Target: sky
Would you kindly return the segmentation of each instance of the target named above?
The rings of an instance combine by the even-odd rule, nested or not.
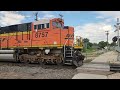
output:
[[[97,43],[101,41],[106,41],[107,38],[106,33],[105,31],[109,31],[109,37],[108,35],[109,41],[110,44],[112,42],[112,38],[117,35],[117,32],[113,32],[117,29],[114,26],[116,23],[117,18],[120,18],[120,11],[0,11],[0,26],[6,26],[16,24],[30,22],[34,21],[35,17],[35,12],[38,12],[38,18],[41,19],[55,18],[59,18],[60,17],[59,14],[62,14],[63,16],[65,26],[70,26],[74,27],[75,32],[75,36],[81,36],[83,38],[87,38],[93,43]]]

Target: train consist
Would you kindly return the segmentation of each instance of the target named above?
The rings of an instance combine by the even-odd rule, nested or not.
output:
[[[78,66],[82,65],[84,58],[84,57],[81,53],[81,51],[83,47],[82,39],[81,37],[77,37],[76,39],[76,43],[75,45],[74,34],[74,28],[69,26],[64,26],[64,20],[60,18],[56,18],[52,19],[44,19],[28,23],[26,23],[14,25],[3,27],[0,28],[0,60],[7,60],[7,55],[8,57],[8,58],[13,60],[17,62],[32,63],[36,62],[37,63],[44,64],[48,63],[55,64],[69,64]]]

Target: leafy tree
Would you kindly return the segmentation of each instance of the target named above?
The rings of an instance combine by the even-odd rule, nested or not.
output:
[[[105,48],[103,47],[107,46],[107,42],[101,41],[98,43],[98,46],[101,48]]]
[[[116,44],[117,43],[113,42],[109,45],[111,46],[115,46]]]
[[[90,49],[91,48],[93,44],[91,42],[90,43],[88,38],[84,38],[84,40],[83,38],[84,44],[87,48],[88,49]],[[87,45],[88,46],[86,46],[86,45]]]
[[[88,43],[89,41],[89,39],[88,38],[84,38],[83,41],[84,43]]]
[[[93,43],[89,42],[88,44],[91,48],[93,45]]]

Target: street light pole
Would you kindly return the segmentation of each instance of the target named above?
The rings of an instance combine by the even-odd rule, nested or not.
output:
[[[107,36],[107,52],[108,50],[108,39],[109,31],[105,31]]]

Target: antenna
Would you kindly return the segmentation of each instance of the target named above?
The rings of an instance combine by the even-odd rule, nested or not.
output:
[[[33,13],[35,16],[35,21],[38,21],[38,12],[36,11],[37,12],[33,12]]]
[[[59,14],[59,15],[61,18],[62,20],[63,15]]]
[[[35,18],[36,16],[35,20],[38,21],[38,12],[35,12]]]

